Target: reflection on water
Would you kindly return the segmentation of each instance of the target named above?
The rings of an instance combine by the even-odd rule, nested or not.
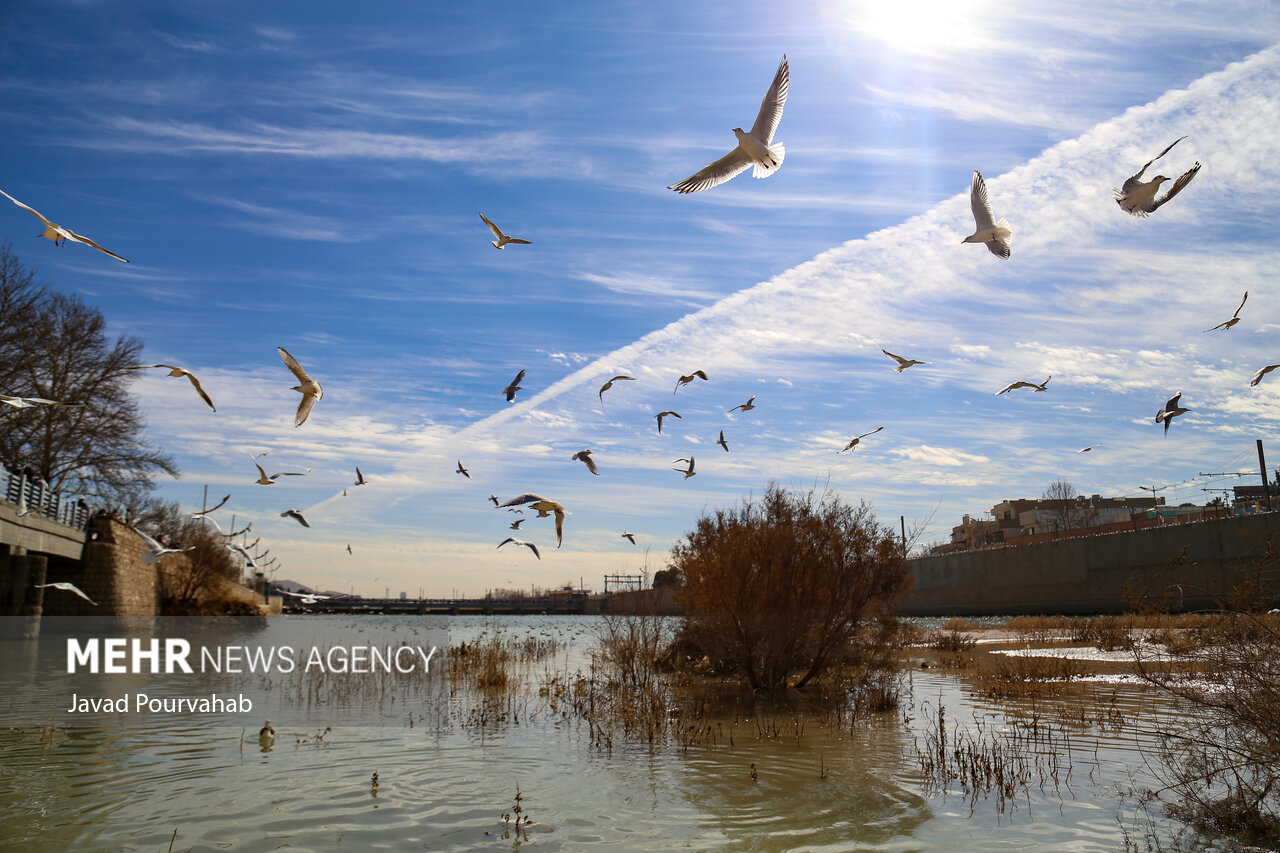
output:
[[[593,748],[589,728],[542,686],[547,666],[586,668],[595,624],[593,617],[448,618],[447,648],[499,634],[556,641],[555,661],[518,669],[515,697],[477,721],[478,696],[438,678],[352,690],[330,676],[321,688],[285,677],[235,676],[224,689],[244,689],[263,699],[253,716],[202,718],[136,715],[105,723],[65,724],[52,709],[75,688],[91,688],[58,671],[64,662],[62,638],[5,645],[1,710],[29,715],[20,727],[0,732],[0,848],[34,851],[164,851],[177,828],[176,850],[519,850],[581,850],[607,844],[624,850],[879,851],[1115,851],[1123,848],[1116,787],[1152,781],[1139,753],[1141,725],[1120,726],[1162,711],[1159,702],[1136,690],[1105,689],[1107,714],[1076,697],[1066,730],[1069,772],[1055,785],[1034,784],[1011,798],[964,794],[958,785],[934,794],[921,772],[916,749],[940,706],[955,725],[980,725],[993,732],[1021,725],[1044,710],[981,699],[957,677],[926,670],[911,673],[908,698],[900,710],[862,722],[825,726],[745,701],[716,720],[718,738],[685,748],[614,745],[611,750]],[[415,617],[280,617],[258,634],[215,639],[264,645],[361,644],[370,639],[415,642],[442,628]],[[123,675],[135,689],[177,693],[209,685]],[[517,802],[533,823],[517,834],[504,818]],[[273,742],[260,741],[257,733],[267,716],[276,730]]]

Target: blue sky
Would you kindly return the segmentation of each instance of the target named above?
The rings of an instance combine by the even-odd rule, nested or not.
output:
[[[1280,8],[1264,3],[1017,3],[903,1],[884,3],[377,4],[80,2],[0,5],[0,189],[125,257],[127,266],[78,244],[55,248],[26,211],[0,205],[0,233],[40,278],[101,308],[117,331],[143,337],[148,359],[194,370],[219,408],[209,413],[185,382],[154,371],[135,382],[154,439],[176,458],[184,474],[163,495],[197,509],[204,483],[280,557],[283,576],[321,587],[431,595],[584,580],[597,589],[604,572],[655,571],[698,515],[777,482],[870,500],[885,522],[926,523],[923,541],[942,541],[959,518],[1067,478],[1084,494],[1131,495],[1155,484],[1174,502],[1206,500],[1204,472],[1256,469],[1255,438],[1270,442],[1280,421],[1280,379],[1248,387],[1254,370],[1280,360],[1273,284],[1279,263]],[[787,145],[784,167],[765,181],[747,175],[690,197],[665,189],[731,149],[733,126],[749,127],[783,53],[791,63],[791,92],[776,138]],[[1205,165],[1186,191],[1149,219],[1128,218],[1111,200],[1111,189],[1181,135],[1187,135],[1147,176]],[[974,168],[985,174],[994,208],[1015,230],[1008,262],[959,240],[973,230],[966,192]],[[570,509],[559,550],[550,520],[529,518],[517,534],[487,499],[534,491]],[[275,347],[287,347],[326,389],[308,423],[292,427],[297,395]],[[256,487],[249,454],[266,451],[269,470],[315,469],[307,476]],[[1189,409],[1164,438],[1151,417],[1177,389]],[[533,245],[493,250],[479,211]],[[1006,383],[1053,374],[1046,393],[993,394]],[[880,348],[930,362],[898,375]],[[1251,296],[1233,330],[1201,332],[1230,316],[1246,289]],[[511,533],[537,542],[543,555],[495,545]],[[499,394],[520,368],[529,371],[515,405]],[[701,367],[711,377],[672,394],[676,376]],[[698,474],[683,480],[671,460],[693,454]],[[657,435],[653,415],[667,408],[684,415]],[[592,447],[600,477],[568,457]],[[293,506],[308,514],[310,531],[277,514]],[[638,376],[604,394],[597,388],[616,372]],[[836,454],[852,436],[880,427],[852,453]],[[755,394],[755,411],[727,413]],[[371,483],[350,488],[358,464]],[[713,444],[723,428],[732,452]]]

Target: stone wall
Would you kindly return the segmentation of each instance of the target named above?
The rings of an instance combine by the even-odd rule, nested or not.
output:
[[[1157,600],[1176,609],[1194,609],[1218,606],[1240,582],[1260,573],[1275,591],[1277,557],[1270,553],[1273,540],[1280,550],[1280,514],[1263,514],[1047,542],[1042,544],[956,553],[910,560],[915,586],[906,596],[899,612],[912,616],[957,615],[1084,614],[1124,612],[1136,599]]]
[[[86,544],[81,561],[51,561],[48,571],[48,581],[70,581],[97,603],[92,605],[73,594],[55,590],[45,590],[43,631],[95,631],[120,632],[151,629],[160,613],[161,587],[156,566],[144,563],[141,558],[146,549],[136,532],[122,522],[105,515],[98,515],[91,523],[91,539]]]

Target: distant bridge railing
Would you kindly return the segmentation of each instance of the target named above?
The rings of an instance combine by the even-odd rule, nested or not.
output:
[[[62,495],[37,482],[33,481],[20,472],[5,471],[6,478],[4,496],[6,501],[20,506],[24,505],[31,515],[39,515],[83,531],[87,526],[90,514],[87,508],[77,501],[65,500]]]

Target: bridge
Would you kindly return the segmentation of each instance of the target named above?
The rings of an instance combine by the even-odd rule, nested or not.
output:
[[[0,549],[7,547],[7,554],[39,554],[74,560],[81,558],[86,539],[86,528],[89,518],[89,511],[81,503],[68,501],[42,484],[34,482],[20,472],[6,472],[3,495],[4,500],[0,504]]]
[[[312,604],[302,603],[301,599],[285,596],[283,611],[291,613],[394,614],[440,614],[444,615],[487,614],[575,614],[600,612],[600,601],[584,596],[536,599],[406,599],[342,598],[320,599]]]

